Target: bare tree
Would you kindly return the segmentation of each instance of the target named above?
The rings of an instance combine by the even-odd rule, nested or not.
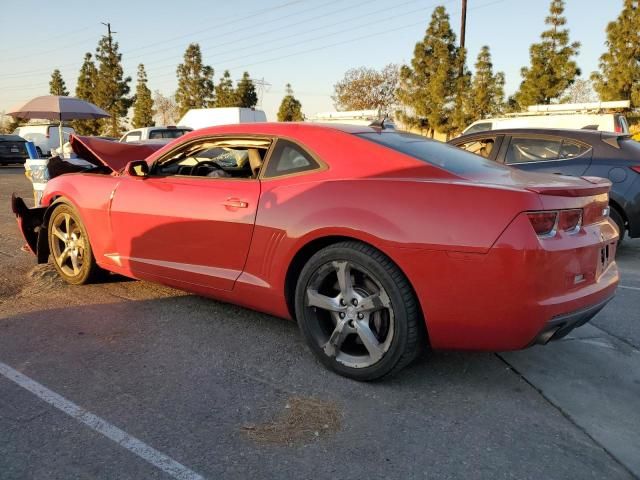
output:
[[[389,64],[379,71],[371,68],[361,67],[348,70],[340,81],[334,85],[334,93],[332,99],[337,110],[357,110],[376,109],[385,112],[391,112],[397,103],[396,95],[399,81],[399,67],[393,64]]]
[[[590,80],[578,79],[570,87],[566,89],[561,98],[561,103],[586,103],[598,101],[598,98],[593,88],[593,84]]]
[[[169,125],[174,124],[178,119],[179,109],[174,95],[168,96],[163,95],[158,89],[154,93],[154,97],[153,101],[156,112],[155,118],[158,125]]]

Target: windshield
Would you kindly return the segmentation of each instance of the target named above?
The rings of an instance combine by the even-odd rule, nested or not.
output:
[[[387,147],[455,174],[463,177],[476,176],[499,171],[504,171],[508,168],[453,146],[417,135],[405,132],[383,132],[379,133],[366,133],[356,134],[357,136]]]

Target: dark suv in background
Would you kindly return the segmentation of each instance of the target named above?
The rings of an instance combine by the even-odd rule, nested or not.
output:
[[[629,135],[587,130],[534,129],[504,129],[464,135],[449,141],[450,144],[494,161],[524,170],[574,176],[591,176],[607,178],[612,181],[612,189],[610,193],[610,215],[619,228],[621,241],[627,231],[631,238],[640,237],[640,143],[631,139]]]
[[[24,164],[28,156],[26,148],[26,140],[17,135],[0,135],[0,165],[17,164]]]

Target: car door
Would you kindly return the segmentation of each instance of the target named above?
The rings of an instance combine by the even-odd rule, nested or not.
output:
[[[508,165],[524,170],[574,176],[582,176],[590,166],[593,149],[587,144],[573,139],[547,135],[521,134],[515,134],[505,139],[505,145],[500,152],[499,159]]]
[[[185,284],[194,284],[216,289],[231,290],[235,281],[243,270],[251,241],[260,193],[260,183],[257,178],[217,177],[155,174],[143,177],[123,176],[113,196],[110,214],[117,247],[117,261],[136,276],[142,278],[164,277]]]

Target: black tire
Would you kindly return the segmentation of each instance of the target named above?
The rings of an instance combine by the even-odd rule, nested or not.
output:
[[[414,291],[404,275],[391,259],[373,247],[356,241],[346,241],[326,247],[312,256],[302,270],[297,283],[295,295],[295,305],[296,317],[301,331],[312,351],[325,366],[343,376],[361,381],[371,381],[399,371],[418,357],[427,343],[425,328]],[[354,296],[343,304],[343,290],[340,285],[338,265],[346,265],[348,281]],[[331,310],[310,306],[312,293],[318,295],[322,288],[328,292],[317,297],[332,300]],[[338,322],[351,332],[342,337],[342,331],[336,336],[341,345],[335,346],[331,341],[338,330]],[[377,342],[374,355],[369,348],[371,337]],[[376,305],[365,313],[358,313],[357,308],[365,308]],[[370,301],[375,297],[385,301]],[[354,297],[360,298],[359,307],[357,301]]]
[[[618,245],[621,244],[625,236],[626,231],[624,219],[620,212],[614,207],[610,207],[610,212],[609,216],[614,222],[618,228],[619,232],[619,236]]]
[[[86,229],[74,208],[64,203],[60,203],[52,212],[48,225],[48,239],[50,252],[53,259],[53,263],[60,277],[69,284],[78,285],[89,283],[97,277],[101,271],[95,261]]]

